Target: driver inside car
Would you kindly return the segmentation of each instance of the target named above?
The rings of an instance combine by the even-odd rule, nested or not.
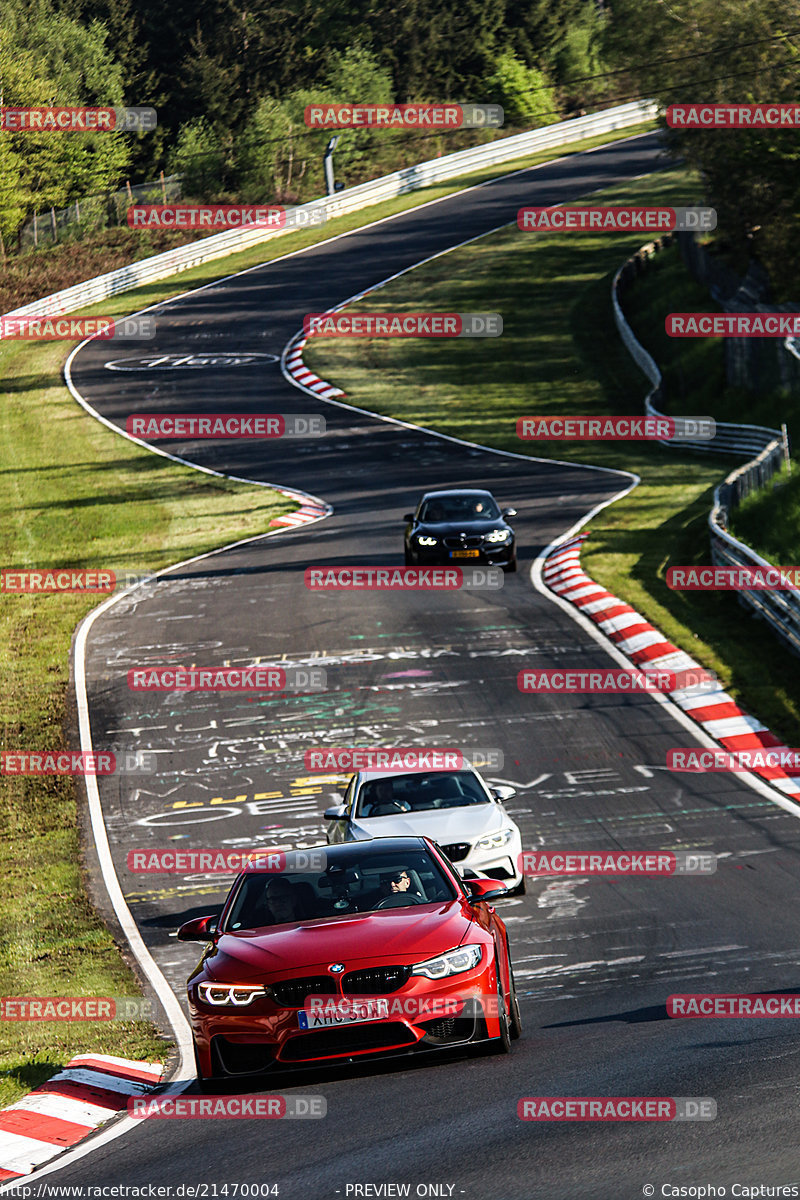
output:
[[[382,875],[379,888],[364,898],[366,906],[373,910],[378,907],[399,907],[404,905],[388,903],[395,896],[400,897],[409,896],[411,903],[424,901],[425,897],[413,881],[409,872],[406,868],[400,868],[395,871]]]
[[[369,810],[365,815],[371,816],[390,815],[411,810],[407,800],[395,798],[392,780],[388,778],[383,778],[372,782],[369,786]]]

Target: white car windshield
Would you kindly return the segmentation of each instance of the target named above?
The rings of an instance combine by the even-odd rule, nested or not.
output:
[[[435,771],[424,773],[413,773],[364,781],[360,789],[354,815],[364,818],[395,817],[402,814],[462,807],[492,802],[471,771]]]

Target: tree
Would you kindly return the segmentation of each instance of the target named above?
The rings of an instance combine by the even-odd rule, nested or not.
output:
[[[800,54],[793,34],[800,24],[800,0],[686,0],[678,7],[655,0],[615,0],[606,46],[618,64],[627,68],[636,91],[656,99],[664,106],[679,102],[795,102],[800,88]],[[753,253],[762,260],[779,292],[796,298],[797,288],[794,264],[800,231],[800,176],[798,172],[798,132],[794,130],[672,130],[665,127],[666,142],[672,154],[682,156],[701,173],[706,202],[718,211],[718,239],[727,243],[741,269]],[[643,27],[649,30],[646,42],[640,34]]]
[[[25,12],[10,2],[5,23],[0,33],[0,81],[4,105],[12,107],[71,106],[91,105],[116,106],[123,104],[122,74],[106,46],[106,30],[96,21],[85,27],[73,18],[32,7]],[[117,184],[129,160],[131,135],[110,132],[94,133],[9,131],[0,136],[5,198],[0,219],[5,239],[16,234],[28,212],[49,207],[62,207],[72,199],[110,189]]]
[[[553,92],[542,72],[534,68],[529,68],[509,50],[498,57],[495,69],[486,81],[487,98],[503,105],[506,123],[522,125],[530,127],[552,123],[557,107]]]

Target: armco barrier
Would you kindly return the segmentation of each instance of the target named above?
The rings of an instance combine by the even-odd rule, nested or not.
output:
[[[727,530],[730,510],[738,505],[743,498],[767,483],[788,456],[788,438],[784,432],[766,427],[722,422],[716,424],[716,435],[712,443],[702,441],[674,443],[665,440],[662,445],[714,453],[747,455],[748,461],[732,472],[715,489],[713,506],[708,519],[712,564],[724,566],[735,565],[772,566],[750,547],[733,537]],[[644,401],[647,415],[662,416],[655,404],[663,398],[662,375],[653,358],[636,339],[622,312],[619,302],[619,290],[641,271],[644,260],[657,252],[670,238],[644,246],[616,272],[612,286],[612,305],[616,327],[625,346],[652,386]],[[739,601],[751,607],[795,653],[800,654],[800,589],[792,588],[786,592],[738,590]]]
[[[463,175],[472,170],[506,162],[539,151],[583,140],[654,119],[658,110],[655,102],[632,102],[584,117],[562,122],[440,157],[313,201],[302,207],[310,213],[322,211],[329,218],[338,217],[433,184]],[[70,312],[140,286],[251,247],[289,231],[253,228],[248,230],[232,229],[182,246],[73,286],[16,309],[8,315],[28,315],[47,316]]]

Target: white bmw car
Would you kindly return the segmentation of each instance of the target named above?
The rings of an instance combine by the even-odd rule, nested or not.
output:
[[[503,802],[516,793],[512,787],[491,787],[471,768],[449,771],[414,772],[403,774],[381,771],[362,771],[351,777],[341,804],[326,809],[324,816],[329,823],[327,839],[330,844],[378,837],[416,835],[429,837],[438,844],[461,875],[477,872],[505,882],[508,888],[519,893],[525,890],[524,877],[518,868],[522,849],[520,830],[503,808]]]

